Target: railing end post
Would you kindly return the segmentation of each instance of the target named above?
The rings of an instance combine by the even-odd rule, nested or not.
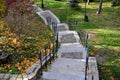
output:
[[[38,54],[40,62],[40,67],[41,65],[40,70],[40,75],[44,74],[42,72],[42,61],[41,50],[39,48],[38,53]]]

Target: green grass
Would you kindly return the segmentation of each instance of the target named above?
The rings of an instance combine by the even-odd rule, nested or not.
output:
[[[120,27],[120,6],[116,7],[115,7],[114,11],[113,9],[110,4],[112,3],[108,2],[104,2],[103,4],[103,8],[102,11],[100,15],[96,15],[97,10],[98,8],[99,2],[94,2],[89,4],[91,5],[87,5],[87,13],[89,20],[89,22],[85,22],[83,21],[84,17],[84,3],[81,3],[79,4],[81,8],[78,10],[77,11],[70,8],[67,2],[61,1],[62,2],[51,0],[44,0],[45,8],[45,9],[49,9],[59,18],[61,22],[66,22],[70,20],[75,20],[75,19],[79,20],[79,25],[77,26],[70,26],[70,30],[75,30],[79,32],[79,30],[84,30],[88,32],[89,33],[95,34],[95,37],[89,39],[89,54],[91,51],[95,51],[94,55],[93,56],[97,57],[99,66],[100,80],[113,80],[113,77],[115,80],[119,80],[120,78],[120,67],[119,69],[120,63]],[[40,7],[40,3],[38,0],[38,4]]]

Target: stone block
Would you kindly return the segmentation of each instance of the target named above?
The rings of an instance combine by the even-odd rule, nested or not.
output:
[[[0,74],[0,80],[2,80],[4,78],[5,74]]]
[[[74,74],[68,73],[69,74],[64,73],[60,73],[50,72],[44,72],[42,77],[43,79],[41,80],[84,80],[84,77],[86,76],[78,74]]]
[[[10,78],[10,74],[5,74],[4,79],[4,80],[8,80]]]
[[[11,75],[11,76],[10,80],[16,80],[18,75]]]
[[[22,74],[23,80],[28,80],[28,78],[27,74],[24,73]]]

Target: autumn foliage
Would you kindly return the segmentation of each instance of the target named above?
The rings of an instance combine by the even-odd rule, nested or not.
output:
[[[33,16],[32,9],[33,11],[32,3],[25,0],[24,2],[23,0],[21,1],[22,0],[15,2],[15,0],[12,1],[15,3],[10,4],[8,10],[8,14],[6,18],[7,25],[10,27],[10,30],[18,35],[19,38],[21,34],[25,32],[25,28],[28,26],[29,26],[30,21],[34,19],[34,14]]]
[[[12,74],[19,73],[25,73],[37,60],[38,62],[38,50],[43,48],[44,49],[44,45],[50,43],[52,37],[54,37],[54,36],[51,30],[46,26],[42,23],[41,19],[37,17],[38,16],[33,13],[33,8],[32,6],[33,2],[25,0],[21,1],[16,0],[18,1],[13,0],[13,3],[10,3],[8,10],[7,16],[0,22],[0,51],[5,50],[7,50],[8,51],[10,55],[6,63],[4,63],[0,62],[0,73],[8,73]],[[45,50],[43,50],[43,54],[41,55],[44,55]],[[47,49],[47,52],[49,52],[51,51]]]

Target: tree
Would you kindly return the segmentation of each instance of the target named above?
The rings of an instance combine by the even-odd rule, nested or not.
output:
[[[120,0],[113,0],[111,4],[112,7],[117,6],[119,6],[120,4]]]
[[[57,1],[63,1],[61,0],[54,0]]]
[[[87,2],[87,5],[89,5],[91,1],[92,2],[95,0],[83,0]]]
[[[87,5],[89,5],[90,1],[91,0],[87,0]]]
[[[100,0],[100,2],[98,10],[96,14],[97,14],[97,15],[101,13],[103,0]]]
[[[78,9],[78,6],[79,0],[70,0],[69,2],[71,3],[69,4],[71,8],[76,9]]]

